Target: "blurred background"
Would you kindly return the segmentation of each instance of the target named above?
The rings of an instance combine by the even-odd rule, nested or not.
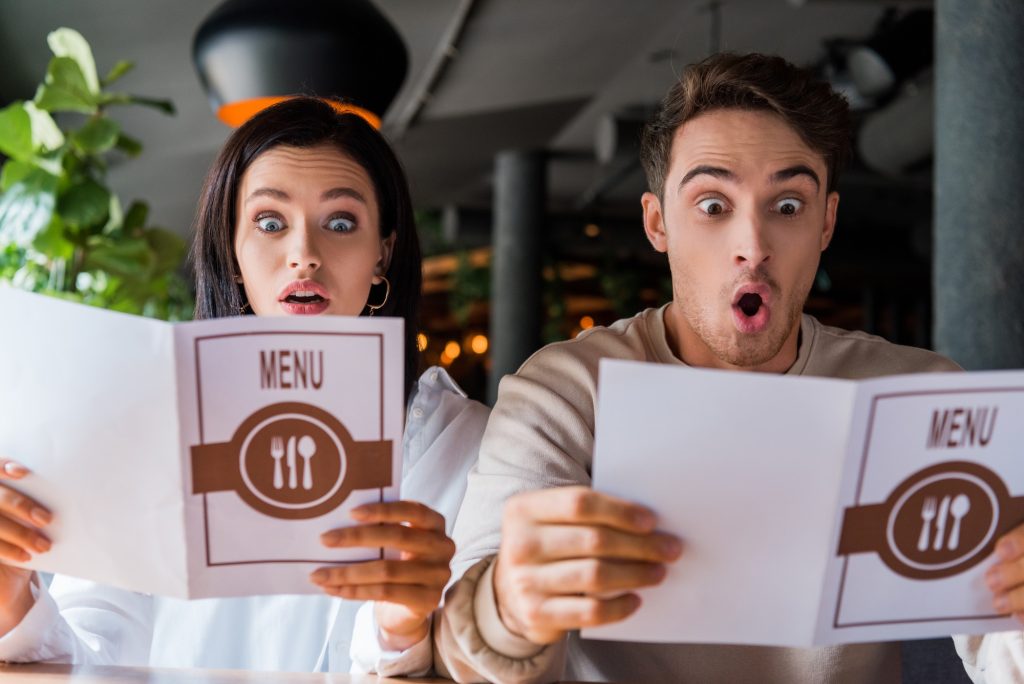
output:
[[[1015,222],[997,231],[985,214],[996,202],[948,192],[987,232],[976,239],[997,244],[1001,263],[970,257],[952,237],[943,243],[934,217],[941,174],[936,166],[938,82],[958,91],[945,101],[949,119],[976,108],[951,67],[937,80],[943,54],[962,60],[997,60],[1010,91],[979,85],[1007,128],[994,143],[1020,168],[1020,114],[998,113],[1000,100],[1019,109],[1021,2],[834,0],[375,0],[372,4],[397,31],[408,55],[406,69],[382,116],[382,130],[395,146],[408,171],[426,253],[421,347],[428,363],[443,363],[472,396],[487,401],[495,377],[513,370],[535,347],[665,302],[670,294],[667,264],[643,238],[639,199],[646,186],[637,159],[638,129],[683,66],[718,50],[773,52],[819,73],[850,99],[857,125],[855,158],[842,179],[838,232],[815,282],[807,310],[828,324],[863,329],[900,343],[936,347],[936,296],[943,284],[933,277],[944,244],[968,273],[1006,270],[993,285],[1016,297],[1021,249]],[[174,117],[152,108],[127,108],[114,113],[124,132],[145,145],[137,158],[114,154],[108,160],[108,184],[125,202],[139,196],[149,203],[148,221],[188,240],[200,182],[230,129],[214,115],[226,96],[208,91],[216,77],[259,89],[262,67],[293,77],[297,91],[310,85],[300,69],[288,75],[288,31],[301,27],[305,2],[242,2],[241,14],[218,21],[217,31],[245,33],[246,13],[278,12],[281,23],[261,26],[241,38],[271,63],[223,56],[194,41],[219,4],[205,0],[50,0],[4,0],[0,5],[0,105],[32,97],[50,58],[45,36],[59,25],[75,28],[91,43],[100,75],[125,58],[136,63],[117,88],[174,102]],[[351,48],[343,30],[320,63],[372,74],[379,58]],[[960,184],[981,183],[994,162],[958,134],[973,170],[948,172]],[[1019,175],[1001,181],[998,211],[1019,216]],[[964,48],[969,21],[986,21],[1007,36],[977,36]],[[197,72],[193,51],[212,55],[206,84]],[[994,337],[1011,338],[1002,345],[1019,347],[1019,320]],[[1008,365],[1005,358],[991,355],[973,365]],[[997,54],[1000,41],[1014,45],[1015,54]],[[965,325],[953,311],[949,329]]]

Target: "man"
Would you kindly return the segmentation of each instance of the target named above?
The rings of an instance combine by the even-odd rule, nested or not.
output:
[[[778,57],[717,55],[686,69],[645,131],[641,154],[650,189],[642,198],[645,233],[655,249],[668,255],[674,298],[666,305],[542,349],[502,383],[453,534],[458,546],[455,573],[466,572],[450,590],[435,627],[436,669],[459,681],[539,682],[566,679],[656,682],[898,682],[901,677],[897,644],[863,644],[817,649],[621,643],[580,639],[575,629],[622,620],[640,605],[635,590],[662,581],[667,563],[686,558],[680,540],[655,531],[657,521],[651,510],[589,490],[599,359],[615,358],[736,370],[850,378],[958,369],[953,362],[927,351],[894,345],[872,336],[825,327],[802,312],[823,252],[832,238],[838,204],[837,175],[848,153],[848,103],[824,84]]]

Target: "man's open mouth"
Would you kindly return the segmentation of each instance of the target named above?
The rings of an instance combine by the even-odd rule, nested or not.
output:
[[[744,315],[748,317],[752,317],[756,315],[760,309],[763,303],[761,295],[756,293],[749,292],[742,295],[737,303],[737,305]]]

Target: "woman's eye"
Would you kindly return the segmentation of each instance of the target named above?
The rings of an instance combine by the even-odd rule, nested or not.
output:
[[[804,205],[803,201],[792,198],[787,198],[776,203],[775,210],[780,214],[788,216],[794,215],[800,212]]]
[[[284,227],[283,221],[277,217],[271,216],[257,218],[256,222],[260,229],[261,230],[268,233],[273,233],[280,232]]]
[[[723,214],[726,210],[726,205],[722,200],[715,198],[710,198],[700,201],[698,204],[699,209],[706,214],[711,216]]]
[[[327,222],[327,227],[330,231],[345,233],[352,231],[355,227],[355,222],[349,218],[339,217],[333,217]]]

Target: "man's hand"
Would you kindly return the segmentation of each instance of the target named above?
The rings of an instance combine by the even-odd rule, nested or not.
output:
[[[509,498],[504,510],[501,544],[494,572],[494,587],[499,614],[507,629],[539,645],[557,642],[568,631],[622,620],[639,608],[640,599],[632,590],[660,583],[666,574],[665,563],[679,558],[683,544],[671,535],[655,532],[656,516],[644,507],[579,486],[529,492]]]
[[[993,594],[993,606],[999,613],[1011,614],[1024,625],[1024,523],[1004,535],[998,541],[995,548],[997,563],[986,572],[985,580]]]
[[[361,524],[329,531],[322,536],[322,543],[331,548],[380,547],[399,551],[399,559],[370,561],[344,566],[329,566],[316,570],[310,578],[326,593],[347,599],[375,601],[374,611],[383,646],[390,650],[403,650],[421,641],[429,632],[429,618],[439,603],[445,586],[451,574],[449,564],[456,548],[445,532],[445,519],[441,514],[418,502],[398,501],[362,505],[352,510],[351,515]]]

